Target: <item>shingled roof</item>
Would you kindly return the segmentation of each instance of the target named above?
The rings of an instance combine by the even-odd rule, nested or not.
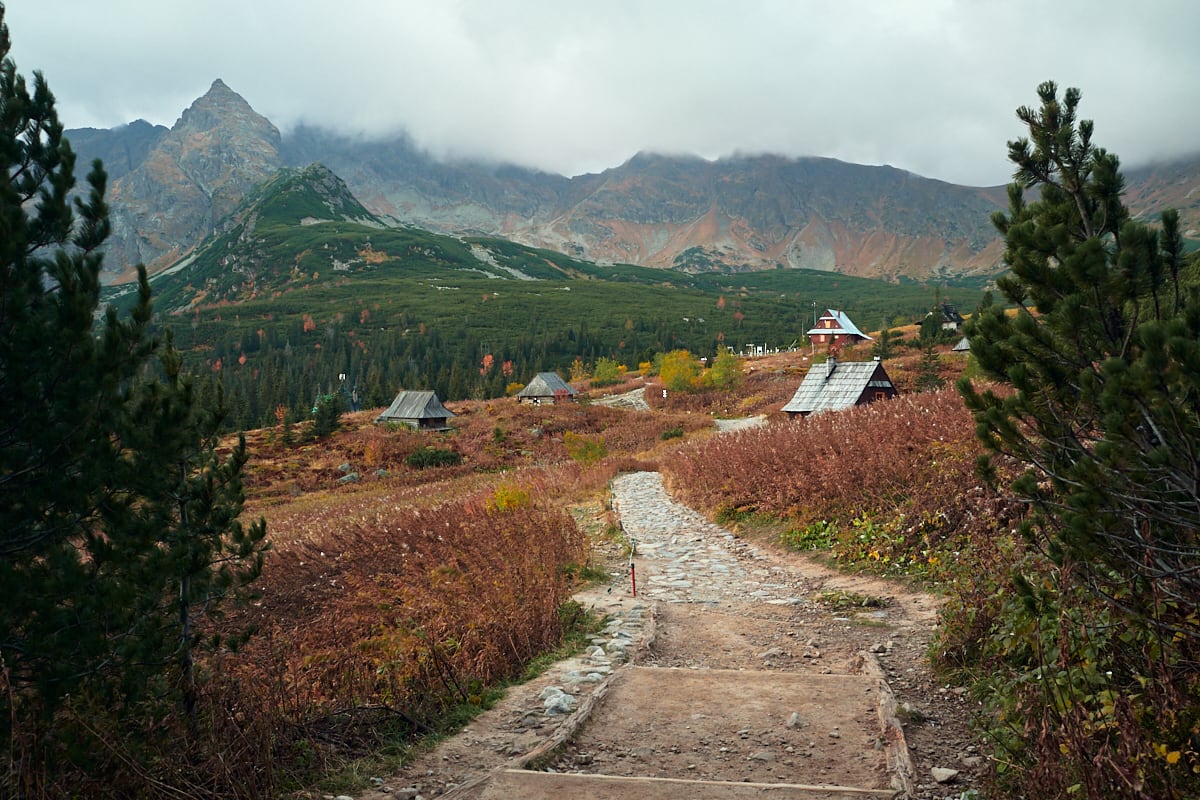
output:
[[[447,421],[456,416],[445,407],[433,391],[402,391],[397,394],[389,408],[375,418],[376,423],[396,422],[422,428],[437,429],[449,428]]]
[[[573,397],[577,394],[556,372],[542,372],[535,375],[523,389],[516,394],[517,399],[554,398],[561,392],[565,392],[567,397]]]
[[[791,400],[781,409],[786,413],[803,415],[822,411],[843,409],[859,403],[871,401],[878,392],[890,397],[898,393],[880,362],[839,362],[832,358],[822,364],[816,364],[811,367]]]

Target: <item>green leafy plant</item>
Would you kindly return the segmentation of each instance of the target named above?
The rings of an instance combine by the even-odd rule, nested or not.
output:
[[[453,449],[424,446],[420,446],[403,460],[406,465],[415,469],[423,469],[431,467],[454,466],[462,463],[462,455]]]
[[[578,434],[567,430],[563,436],[563,441],[568,453],[573,460],[585,466],[590,466],[597,463],[609,454],[603,437],[599,435],[593,436]]]
[[[799,528],[790,528],[781,533],[781,540],[784,545],[794,550],[808,550],[827,549],[832,547],[837,539],[838,528],[835,524],[825,520],[819,520]]]

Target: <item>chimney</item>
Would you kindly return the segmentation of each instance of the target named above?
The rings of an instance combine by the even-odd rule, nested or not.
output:
[[[826,363],[827,370],[826,375],[827,378],[833,374],[837,366],[837,358],[832,354],[828,356]]]

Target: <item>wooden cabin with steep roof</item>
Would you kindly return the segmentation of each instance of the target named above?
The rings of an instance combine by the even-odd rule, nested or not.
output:
[[[826,362],[812,365],[792,399],[780,409],[792,417],[827,411],[833,411],[898,396],[898,392],[880,361],[860,362],[841,362],[831,357]]]
[[[859,329],[846,314],[839,310],[828,309],[813,328],[806,332],[814,346],[827,346],[835,349],[860,342],[873,340]]]
[[[515,395],[519,403],[528,403],[537,404],[566,402],[575,399],[576,391],[555,372],[540,372],[528,384]]]
[[[379,424],[393,423],[406,425],[418,430],[437,431],[450,430],[449,420],[456,415],[446,409],[434,391],[409,391],[401,390],[387,409],[375,418],[374,423]]]

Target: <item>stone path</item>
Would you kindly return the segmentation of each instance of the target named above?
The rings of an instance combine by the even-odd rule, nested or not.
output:
[[[695,511],[670,499],[657,472],[621,474],[612,482],[616,506],[624,531],[636,544],[636,554],[646,567],[639,595],[645,599],[672,602],[703,603],[714,606],[748,598],[774,605],[796,605],[805,601],[796,593],[799,583],[789,580],[786,570],[772,566],[763,555],[722,527],[711,523]]]
[[[478,721],[391,782],[408,788],[362,795],[364,800],[401,796],[429,798],[643,798],[656,799],[768,797],[823,798],[912,796],[912,764],[884,674],[872,654],[822,640],[804,622],[817,615],[810,597],[821,581],[798,573],[666,495],[659,473],[625,473],[613,481],[613,498],[624,532],[635,543],[634,572],[579,598],[610,619],[607,627],[578,658],[562,662],[487,713],[501,722]]]

